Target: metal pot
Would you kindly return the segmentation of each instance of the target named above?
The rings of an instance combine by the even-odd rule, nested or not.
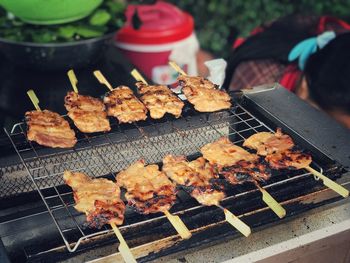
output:
[[[58,70],[83,67],[90,65],[98,61],[98,60],[104,53],[108,46],[112,41],[115,32],[103,36],[90,39],[64,43],[41,43],[21,42],[17,42],[1,38],[0,39],[0,51],[13,63],[18,66],[42,70]]]

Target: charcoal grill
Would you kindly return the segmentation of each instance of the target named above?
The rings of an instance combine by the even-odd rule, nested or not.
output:
[[[150,120],[133,124],[120,125],[112,123],[112,132],[89,135],[77,131],[78,143],[73,149],[52,149],[40,146],[25,139],[25,123],[16,124],[11,131],[5,131],[20,161],[1,167],[2,182],[0,197],[4,200],[15,200],[23,206],[23,200],[33,200],[26,206],[13,216],[8,207],[1,221],[8,229],[0,233],[12,259],[35,262],[50,262],[60,259],[72,258],[87,254],[85,258],[96,258],[96,251],[103,249],[107,254],[117,251],[116,240],[110,227],[106,226],[101,229],[90,229],[85,224],[85,216],[75,210],[71,189],[63,183],[63,172],[68,169],[85,173],[93,177],[104,177],[112,179],[117,172],[125,168],[138,159],[144,159],[148,163],[159,163],[166,154],[184,154],[190,159],[198,157],[200,147],[223,136],[228,136],[236,145],[242,145],[244,139],[257,132],[264,131],[274,131],[278,126],[291,136],[299,145],[313,154],[312,167],[333,179],[337,179],[347,187],[350,183],[350,177],[346,170],[349,163],[340,153],[331,154],[322,148],[324,140],[322,145],[312,141],[309,136],[304,134],[303,126],[293,127],[278,117],[282,110],[271,113],[259,99],[269,94],[285,94],[278,99],[286,99],[289,95],[276,84],[261,92],[235,96],[235,103],[231,109],[215,113],[197,113],[188,104],[182,118],[176,119],[168,116],[158,121]],[[120,228],[127,242],[141,262],[147,261],[163,255],[187,248],[221,239],[228,236],[233,237],[239,235],[236,230],[226,224],[221,210],[215,207],[206,207],[201,205],[180,189],[177,202],[170,211],[174,214],[179,215],[194,235],[190,240],[180,240],[175,231],[166,220],[165,216],[160,214],[140,215],[128,208],[125,215],[125,222]],[[279,171],[274,173],[271,179],[262,185],[267,190],[287,209],[287,217],[340,198],[323,187],[322,183],[304,169],[296,171]],[[261,200],[260,192],[251,183],[233,187],[226,186],[227,197],[221,203],[253,228],[257,226],[280,220]],[[37,228],[44,224],[45,233],[35,230],[22,241],[10,242],[11,234],[10,228],[28,220]],[[28,235],[28,229],[19,227],[24,235]],[[309,113],[314,110],[307,108]],[[38,199],[37,192],[42,200]],[[269,100],[274,100],[272,95]]]

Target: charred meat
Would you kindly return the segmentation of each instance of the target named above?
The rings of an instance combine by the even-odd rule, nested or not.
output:
[[[225,197],[225,193],[221,190],[219,186],[213,182],[218,176],[214,171],[213,166],[208,163],[205,159],[201,157],[193,161],[189,162],[187,161],[185,156],[178,156],[166,155],[163,160],[163,170],[166,174],[171,179],[178,184],[185,187],[184,189],[188,192],[200,203],[207,206],[214,205],[218,205],[221,200]]]
[[[217,89],[218,87],[210,81],[201,77],[197,77],[181,75],[178,78],[179,83],[182,87],[182,91],[190,103],[193,104],[195,109],[200,112],[213,112],[225,109],[229,109],[231,106],[231,99],[227,92],[222,90]]]
[[[270,167],[274,169],[292,169],[290,170],[301,169],[307,167],[311,164],[312,160],[311,156],[298,150],[295,150],[295,145],[292,139],[289,135],[283,134],[279,127],[275,133],[265,132],[260,132],[253,135],[246,140],[243,145],[252,149],[255,149],[259,155],[265,156],[265,160],[269,163]]]
[[[129,87],[125,86],[119,86],[107,94],[104,99],[104,102],[107,107],[107,112],[108,116],[112,116],[117,118],[120,123],[130,123],[147,119],[147,110],[144,104],[135,96],[133,92]]]
[[[235,165],[227,167],[222,168],[220,172],[230,184],[234,185],[237,184],[241,184],[249,181],[253,182],[255,180],[260,181],[264,181],[268,180],[271,176],[271,172],[269,168],[265,165],[261,163],[257,162],[238,161]]]
[[[267,132],[260,132],[253,135],[246,139],[243,146],[256,150],[258,155],[266,156],[266,155],[283,152],[290,149],[294,147],[294,143],[292,139],[289,135],[283,134],[279,127],[275,133]]]
[[[70,127],[68,122],[62,117],[58,114],[47,110],[41,111],[34,111],[26,112],[25,116],[26,122],[28,126],[27,136],[28,140],[32,141],[36,141],[38,144],[54,148],[71,148],[76,144],[77,140],[74,132]]]
[[[117,174],[116,178],[118,185],[119,185],[127,190],[125,196],[128,201],[128,204],[136,209],[138,213],[146,214],[166,211],[170,209],[176,200],[176,191],[175,186],[167,177],[164,172],[159,171],[159,167],[155,164],[145,166],[144,160],[139,160],[124,170]]]
[[[293,170],[302,169],[307,167],[311,164],[312,160],[311,155],[307,154],[300,151],[288,150],[287,151],[271,154],[266,156],[266,160],[269,164],[271,168],[276,169],[288,169]]]
[[[141,82],[137,82],[136,85],[138,88],[140,94],[142,95],[140,99],[145,105],[150,112],[150,116],[154,119],[159,119],[163,117],[167,112],[173,115],[177,118],[181,116],[182,110],[184,104],[167,86],[161,85],[148,85]]]
[[[107,131],[111,130],[110,124],[105,110],[105,106],[101,100],[99,99],[88,96],[80,95],[74,92],[68,92],[65,98],[65,107],[68,111],[68,115],[73,121],[76,127],[82,132],[89,133]]]
[[[238,146],[233,144],[227,137],[222,137],[216,141],[212,143],[207,144],[201,148],[201,152],[204,158],[208,160],[210,163],[219,167],[225,167],[234,165],[238,162],[244,160],[250,162],[256,161],[259,157],[256,155],[248,152],[242,148]]]
[[[104,224],[114,223],[117,225],[122,225],[124,218],[125,206],[124,202],[120,198],[120,189],[116,183],[107,179],[92,179],[88,176],[82,173],[78,172],[64,171],[64,181],[73,189],[75,204],[75,209],[86,214],[88,225],[95,228],[101,228]]]

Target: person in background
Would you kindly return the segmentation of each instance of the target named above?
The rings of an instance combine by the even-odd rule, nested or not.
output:
[[[229,57],[224,88],[231,90],[237,90],[265,84],[278,82],[283,86],[314,106],[324,111],[350,129],[350,27],[347,23],[332,17],[325,17],[292,15],[280,19],[266,26],[262,26],[254,31],[252,35],[245,40],[236,41],[233,51]]]

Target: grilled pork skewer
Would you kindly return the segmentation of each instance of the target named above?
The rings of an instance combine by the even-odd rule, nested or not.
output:
[[[243,183],[247,181],[260,180],[258,181],[270,179],[270,174],[266,166],[259,162],[259,156],[250,153],[238,146],[233,144],[227,137],[220,137],[217,141],[208,144],[202,147],[201,150],[204,158],[208,160],[211,164],[216,166],[219,170],[231,184],[238,184]]]
[[[110,131],[111,129],[109,121],[107,115],[105,106],[102,101],[96,98],[89,96],[80,95],[74,92],[68,92],[65,98],[65,107],[68,111],[68,115],[73,121],[76,127],[81,131],[87,133]]]
[[[312,160],[311,156],[300,151],[292,150],[295,145],[292,139],[289,135],[283,134],[279,127],[275,133],[267,132],[260,132],[253,135],[246,139],[243,146],[256,150],[258,155],[265,156],[266,161],[270,164],[271,168],[276,169],[300,169],[308,167],[311,164]]]
[[[138,88],[138,90],[141,95],[141,100],[150,112],[150,116],[154,119],[159,119],[163,117],[165,113],[169,113],[173,115],[178,119],[181,115],[184,104],[167,86],[161,85],[148,85],[140,81],[135,83]]]
[[[105,106],[101,100],[90,96],[79,95],[77,85],[78,81],[75,74],[73,70],[69,70],[67,74],[71,83],[74,92],[68,92],[65,98],[65,107],[68,111],[68,115],[73,121],[76,127],[81,131],[87,133],[99,132],[106,131],[110,131],[111,129],[107,115],[105,111],[106,110]]]
[[[47,110],[41,111],[30,111],[25,113],[25,119],[28,126],[27,136],[28,140],[32,141],[36,141],[38,144],[54,148],[71,148],[76,144],[77,140],[74,132],[70,127],[68,122],[62,117],[58,114],[54,112]]]
[[[171,215],[169,211],[176,199],[176,191],[175,186],[167,177],[164,172],[159,171],[158,165],[154,164],[145,166],[144,160],[139,160],[124,170],[118,173],[116,177],[117,183],[128,191],[125,196],[130,206],[135,208],[137,212],[144,214],[163,212],[168,218],[183,239],[187,239],[192,235],[179,217]]]
[[[270,174],[265,166],[259,162],[259,157],[256,155],[248,152],[242,148],[233,144],[227,137],[223,137],[214,142],[201,147],[201,152],[204,158],[217,167],[220,173],[222,173],[228,182],[234,185],[245,182],[253,182],[261,192],[263,201],[282,219],[286,214],[285,209],[264,189],[258,183],[259,180],[267,180],[270,176]]]
[[[185,186],[190,195],[196,199],[200,203],[207,206],[218,205],[221,200],[225,197],[225,193],[217,186],[213,185],[210,181],[218,178],[218,175],[214,173],[214,167],[207,162],[201,157],[193,161],[189,162],[187,161],[185,156],[176,156],[168,155],[163,158],[163,167],[162,169],[168,177],[179,185]]]
[[[258,155],[265,156],[271,154],[282,152],[292,149],[294,147],[294,143],[292,139],[289,135],[283,134],[279,127],[275,133],[267,132],[259,132],[251,136],[243,142],[243,146],[252,149],[256,150]]]
[[[131,70],[131,74],[137,81],[136,85],[138,88],[140,94],[142,94],[141,99],[142,101],[150,112],[150,116],[154,119],[159,119],[163,117],[167,113],[173,114],[176,118],[180,117],[184,103],[167,87],[163,85],[149,85],[139,72],[135,69]]]
[[[267,132],[260,132],[253,135],[246,140],[243,145],[249,148],[257,150],[257,153],[262,156],[265,156],[265,160],[269,163],[271,168],[276,169],[306,169],[317,177],[322,179],[324,184],[342,196],[345,197],[349,196],[349,191],[342,186],[336,183],[327,177],[310,167],[312,160],[311,155],[293,149],[294,145],[292,138],[288,135],[283,134],[279,127],[275,133]]]
[[[86,214],[87,221],[91,227],[100,228],[105,224],[114,223],[117,225],[122,225],[124,218],[125,206],[124,202],[120,198],[120,190],[118,185],[112,181],[104,178],[92,179],[88,176],[82,173],[78,172],[64,171],[64,180],[74,191],[75,209]]]
[[[80,212],[85,213],[90,227],[99,228],[106,224],[110,224],[120,243],[118,248],[125,262],[136,262],[128,246],[116,225],[121,225],[124,220],[125,206],[124,202],[120,199],[120,189],[117,184],[110,180],[102,178],[96,179],[92,179],[88,176],[82,173],[78,172],[65,171],[63,176],[65,183],[69,185],[73,190],[73,194],[76,205],[73,207]]]
[[[147,109],[143,103],[135,96],[133,92],[129,87],[125,86],[118,86],[117,88],[113,89],[111,85],[105,78],[100,71],[94,71],[94,74],[101,84],[106,85],[110,91],[107,94],[104,99],[104,102],[107,107],[107,115],[112,116],[118,119],[119,123],[130,123],[147,119]]]
[[[57,148],[68,148],[72,147],[76,144],[77,140],[74,132],[70,127],[68,122],[62,117],[58,114],[54,112],[47,110],[41,110],[39,106],[39,100],[33,90],[29,90],[27,93],[33,104],[36,109],[35,111],[30,111],[25,113],[25,119],[28,127],[27,136],[28,141],[36,141],[38,144],[50,147]]]
[[[175,64],[171,61],[170,65],[176,70],[180,73],[178,80],[179,83],[182,88],[182,91],[190,103],[193,104],[195,109],[200,112],[213,112],[225,109],[229,109],[231,106],[231,99],[227,92],[222,90],[219,90],[217,85],[214,84],[210,81],[202,77],[196,76],[189,76],[184,72]]]
[[[223,209],[227,221],[244,235],[249,236],[251,232],[250,227],[226,209],[219,205],[219,202],[225,197],[225,193],[219,187],[214,185],[211,181],[218,178],[218,174],[214,173],[214,168],[202,157],[190,162],[187,161],[185,156],[178,156],[166,155],[163,160],[163,170],[169,178],[179,185],[183,186],[186,191],[200,203],[207,206],[215,205]]]

